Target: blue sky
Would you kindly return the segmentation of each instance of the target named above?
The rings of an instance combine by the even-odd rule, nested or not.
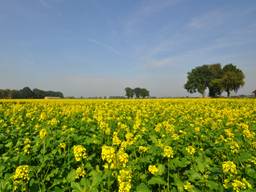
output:
[[[250,94],[256,87],[256,0],[213,0],[209,1],[201,0],[0,0],[0,88],[20,89],[26,86],[48,90],[60,90],[67,96],[100,96],[123,95],[125,86],[136,87],[144,87],[150,90],[152,96],[185,96],[189,95],[183,87],[186,80],[186,73],[196,66],[204,64],[219,63],[224,64],[233,63],[243,70],[246,76],[246,84],[237,94]]]

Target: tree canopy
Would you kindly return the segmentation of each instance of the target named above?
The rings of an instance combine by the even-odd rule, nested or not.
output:
[[[129,87],[126,87],[125,90],[125,94],[127,97],[128,98],[133,98],[135,94],[136,99],[137,98],[145,98],[150,96],[149,91],[147,89],[143,88],[141,88],[137,87],[133,89]]]
[[[12,99],[19,98],[38,98],[38,99],[47,97],[58,97],[63,98],[64,96],[62,92],[56,91],[47,91],[41,90],[36,88],[32,90],[28,87],[24,87],[23,89],[17,90],[4,89],[0,89],[0,98],[8,98]]]
[[[240,87],[244,85],[244,77],[245,79],[243,72],[234,65],[233,64],[229,64],[225,65],[222,69],[221,64],[212,64],[208,65],[204,65],[196,67],[190,72],[188,72],[187,78],[187,82],[185,83],[184,88],[190,93],[194,93],[199,92],[204,98],[206,89],[210,90],[209,91],[209,96],[212,97],[220,96],[223,91],[226,91],[228,97],[230,96],[230,92],[233,91],[237,92]]]

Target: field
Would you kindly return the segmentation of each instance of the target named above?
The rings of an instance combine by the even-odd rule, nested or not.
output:
[[[83,192],[112,192],[117,191],[121,192],[134,191],[140,192],[159,191],[187,192],[212,191],[220,192],[225,191],[256,191],[256,100],[252,99],[167,99],[137,100],[132,100],[4,100],[0,101],[0,191],[23,191],[36,192],[51,191],[60,192],[64,191]]]

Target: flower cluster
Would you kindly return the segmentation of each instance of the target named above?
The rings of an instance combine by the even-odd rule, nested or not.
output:
[[[108,161],[106,162],[111,163],[115,160],[115,149],[113,147],[104,145],[103,147],[102,145],[102,152],[101,154],[102,160]]]
[[[154,175],[154,174],[158,173],[159,170],[156,165],[149,165],[148,170],[150,173]]]
[[[183,186],[186,191],[191,191],[193,189],[193,185],[189,182],[187,180],[184,185],[185,186]]]
[[[25,138],[24,142],[24,146],[23,149],[26,154],[29,154],[30,152],[31,144],[31,140],[29,138]]]
[[[231,161],[225,161],[225,163],[224,161],[222,165],[223,171],[224,173],[228,173],[237,174],[236,165]]]
[[[242,191],[240,190],[252,189],[252,185],[244,178],[242,180],[236,179],[235,179],[232,181],[229,180],[231,179],[226,179],[225,178],[224,183],[223,185],[225,189],[231,189],[232,187],[233,191],[238,192]]]
[[[41,129],[39,133],[39,137],[42,139],[44,139],[47,135],[47,130],[45,129]]]
[[[174,154],[172,147],[168,146],[165,146],[164,149],[164,157],[171,158],[173,158]]]
[[[118,136],[118,134],[119,133],[115,132],[113,133],[113,137],[112,141],[113,139],[113,144],[116,145],[120,145],[121,141]]]
[[[123,165],[124,167],[128,161],[128,157],[129,157],[127,153],[126,153],[122,150],[121,149],[118,153],[118,159],[119,163]]]
[[[27,165],[20,165],[22,166],[18,166],[15,171],[15,173],[13,177],[14,182],[15,184],[26,183],[29,181],[29,166]]]
[[[59,149],[60,147],[61,149],[65,150],[66,147],[66,143],[60,143],[59,145]]]
[[[86,159],[87,155],[86,153],[86,149],[81,145],[76,145],[73,147],[73,151],[75,158],[76,161],[81,161],[82,159]]]
[[[188,146],[187,148],[186,146],[186,151],[191,155],[193,155],[195,152],[196,151],[194,147],[192,146]]]
[[[148,151],[148,147],[143,146],[139,146],[139,151],[140,153],[144,153]]]
[[[76,177],[77,179],[81,177],[84,177],[86,173],[83,167],[81,166],[77,168],[76,171]]]
[[[130,170],[123,169],[121,170],[120,171],[118,177],[119,192],[129,192],[131,189],[131,184],[132,174]]]

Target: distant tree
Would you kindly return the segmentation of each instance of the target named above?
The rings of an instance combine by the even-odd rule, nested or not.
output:
[[[16,98],[43,98],[47,96],[54,97],[58,97],[63,98],[64,96],[62,92],[54,91],[44,91],[36,88],[32,90],[28,87],[24,87],[23,89],[19,90],[1,89],[0,90],[0,98],[11,98],[9,99]]]
[[[149,95],[149,91],[147,89],[143,88],[140,90],[140,94],[142,98],[148,97]]]
[[[45,91],[35,88],[34,90],[33,88],[34,97],[38,99],[43,98],[46,96]]]
[[[132,88],[128,87],[126,87],[125,90],[126,94],[125,95],[129,98],[133,98],[134,94],[134,90]]]
[[[237,92],[240,87],[244,85],[244,79],[245,77],[243,72],[234,65],[232,64],[228,64],[223,67],[223,75],[221,79],[222,84],[223,88],[227,93],[227,97],[230,97],[230,92],[232,91]]]
[[[134,89],[134,93],[136,98],[140,98],[141,94],[141,88],[138,87]]]
[[[34,98],[34,94],[32,90],[28,87],[25,87],[19,91],[19,97],[22,98]]]

